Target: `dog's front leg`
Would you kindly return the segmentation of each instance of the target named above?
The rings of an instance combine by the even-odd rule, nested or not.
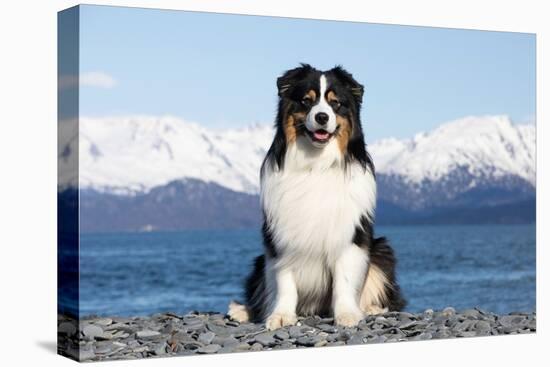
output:
[[[283,267],[279,268],[269,266],[268,272],[270,272],[268,282],[273,282],[270,284],[272,301],[272,311],[266,320],[266,327],[268,330],[272,330],[289,325],[293,325],[297,322],[296,311],[297,303],[298,299],[296,283],[291,269]]]
[[[366,275],[368,266],[368,256],[366,251],[354,244],[350,244],[343,252],[336,261],[334,269],[333,296],[333,308],[335,323],[344,326],[355,326],[364,316],[359,306],[359,301],[360,295]]]

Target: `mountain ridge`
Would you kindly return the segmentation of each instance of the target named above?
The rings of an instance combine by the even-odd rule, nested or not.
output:
[[[174,181],[183,184],[200,181],[217,193],[219,200],[245,200],[251,213],[256,211],[256,206],[247,201],[258,194],[260,165],[271,142],[274,131],[272,126],[261,124],[239,129],[214,130],[171,116],[127,116],[125,117],[80,118],[80,135],[72,132],[61,145],[59,154],[60,170],[74,162],[74,151],[79,151],[79,179],[81,191],[95,193],[96,200],[101,194],[123,204],[125,197],[143,199],[148,193],[174,189]],[[428,132],[420,133],[409,139],[382,139],[367,146],[376,166],[379,201],[392,208],[391,216],[399,212],[403,220],[410,213],[427,215],[437,209],[454,210],[461,208],[492,207],[534,200],[536,194],[535,179],[535,124],[516,125],[506,116],[470,116],[445,123]],[[206,196],[202,207],[209,205],[223,209]],[[71,182],[59,182],[60,187],[71,186]],[[190,193],[181,186],[180,191]]]

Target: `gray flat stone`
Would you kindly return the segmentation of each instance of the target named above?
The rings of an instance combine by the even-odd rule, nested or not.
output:
[[[155,355],[164,355],[167,353],[166,348],[167,348],[167,344],[164,342],[162,342],[154,348],[153,353],[154,351]]]
[[[321,330],[328,333],[334,333],[338,332],[338,328],[337,328],[332,325],[324,324],[320,324],[316,327]],[[364,326],[368,328],[369,327],[365,324],[363,324]]]
[[[180,331],[172,335],[171,340],[176,342],[180,342],[184,343],[189,342],[193,342],[194,340],[191,336],[191,335],[183,331]]]
[[[208,331],[200,334],[197,340],[202,343],[205,344],[210,344],[215,337],[216,337],[216,334],[210,331]]]
[[[277,343],[274,337],[274,333],[272,332],[265,332],[267,333],[262,333],[255,336],[254,340],[262,345],[266,347],[269,347],[277,344]]]
[[[305,333],[304,329],[300,326],[292,326],[288,329],[289,335],[292,338],[298,338],[304,335],[305,335]]]
[[[211,354],[216,353],[222,348],[220,345],[216,344],[210,344],[203,347],[201,347],[197,349],[197,353],[204,354]]]
[[[417,325],[418,323],[417,321],[413,320],[411,320],[407,318],[407,319],[402,320],[397,323],[397,327],[401,329],[406,329],[411,328]]]
[[[452,316],[456,314],[456,310],[452,307],[446,307],[442,312],[442,314],[448,317]]]
[[[497,320],[501,323],[500,324],[506,327],[512,327],[522,323],[522,321],[525,320],[525,317],[516,315],[505,315],[507,316],[502,316]]]
[[[322,341],[327,341],[321,337],[317,335],[313,335],[311,336],[303,336],[299,338],[296,340],[296,344],[299,345],[311,347]]]
[[[94,324],[99,325],[103,327],[105,327],[111,325],[113,322],[114,321],[110,318],[100,318],[102,319],[97,319],[93,321]]]
[[[327,345],[328,345],[328,341],[325,339],[321,339],[323,340],[320,340],[314,344],[314,347],[321,347]]]
[[[239,340],[232,336],[225,338],[221,344],[219,344],[223,346],[221,347],[231,347],[236,346],[240,343]],[[220,343],[216,343],[214,344],[218,344]]]
[[[62,322],[58,327],[58,333],[65,334],[67,335],[72,336],[77,332],[77,328],[73,322]]]
[[[385,336],[381,335],[377,335],[372,338],[369,338],[367,341],[367,343],[382,343],[386,341],[388,339]]]
[[[476,322],[474,327],[476,331],[481,332],[488,332],[491,330],[491,326],[489,322],[484,320],[481,320]]]
[[[157,331],[146,329],[145,330],[141,330],[136,333],[136,337],[142,339],[149,339],[154,338],[161,335],[161,333]]]
[[[347,344],[351,345],[355,345],[362,344],[366,342],[367,338],[364,332],[358,332],[351,336],[351,337],[347,342]]]
[[[275,338],[281,340],[285,340],[290,338],[290,336],[288,332],[284,330],[277,330],[274,335]]]
[[[307,325],[313,327],[317,326],[318,325],[320,321],[318,318],[314,317],[308,317],[302,320],[303,325]]]
[[[412,340],[428,340],[432,339],[432,335],[433,334],[425,332],[427,333],[421,333],[418,335],[412,338]]]
[[[96,357],[96,356],[93,350],[91,349],[81,349],[78,354],[79,358],[79,361],[85,361],[90,360]]]
[[[105,345],[96,346],[95,350],[95,354],[108,354],[113,351],[114,346],[111,344],[103,344]]]
[[[457,336],[464,337],[472,337],[477,335],[475,331],[466,331],[464,332],[458,333]]]
[[[346,345],[346,343],[342,341],[336,341],[331,343],[330,342],[329,346],[341,346]]]
[[[263,350],[263,345],[259,343],[254,343],[250,348],[250,350],[255,351],[259,351]]]
[[[240,342],[235,348],[236,351],[243,351],[248,350],[250,349],[250,345],[248,343]]]
[[[103,329],[99,326],[92,324],[88,324],[83,328],[82,332],[85,337],[89,339],[94,339],[94,338],[102,335],[103,333]]]

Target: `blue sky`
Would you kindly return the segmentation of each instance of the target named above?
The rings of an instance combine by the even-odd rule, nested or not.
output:
[[[81,10],[80,71],[88,79],[81,85],[80,115],[95,116],[138,114],[159,115],[170,114],[214,128],[238,127],[256,123],[271,123],[274,118],[277,98],[275,80],[284,71],[304,61],[324,70],[340,63],[366,87],[362,119],[369,142],[384,137],[409,137],[420,131],[427,131],[446,121],[469,115],[508,114],[516,123],[535,119],[535,36],[530,34],[479,31],[327,21],[93,6],[83,6]]]

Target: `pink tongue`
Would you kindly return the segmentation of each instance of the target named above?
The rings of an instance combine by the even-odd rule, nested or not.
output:
[[[314,137],[319,140],[324,140],[328,139],[329,135],[329,133],[325,131],[321,131],[319,130],[314,132]]]

